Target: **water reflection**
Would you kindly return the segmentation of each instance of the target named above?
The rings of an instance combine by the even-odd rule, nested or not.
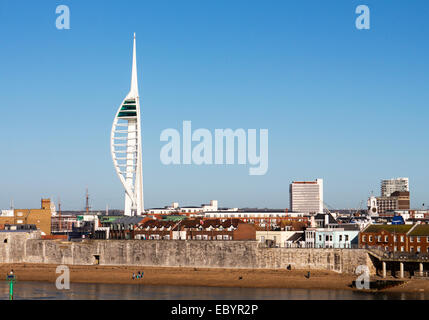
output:
[[[389,299],[402,300],[429,300],[429,294],[424,292],[412,293],[369,293],[345,290],[323,290],[301,289],[229,288],[201,287],[157,286],[133,285],[97,284],[71,284],[71,290],[60,291],[56,289],[54,283],[40,282],[18,282],[15,286],[15,299],[20,300],[24,299],[29,300],[147,300],[321,300],[385,300]],[[7,300],[9,290],[8,283],[4,282],[0,282],[0,300]]]

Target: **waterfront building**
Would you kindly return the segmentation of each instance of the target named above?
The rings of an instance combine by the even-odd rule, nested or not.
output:
[[[365,248],[369,247],[391,252],[408,252],[409,250],[408,239],[407,235],[409,231],[413,229],[417,225],[403,225],[371,224],[361,232],[359,236],[359,245],[361,248]]]
[[[418,253],[416,254],[423,253],[429,253],[429,225],[425,224],[416,224],[414,228],[407,233],[408,243],[408,248],[409,248],[408,252],[413,253]]]
[[[323,213],[323,179],[318,179],[315,181],[295,181],[290,184],[290,210],[293,212],[300,212],[309,214],[314,213]]]
[[[358,244],[358,236],[360,231],[357,225],[350,225],[337,228],[321,228],[315,230],[315,248],[357,248]]]
[[[358,238],[360,230],[359,226],[356,224],[345,224],[341,225],[333,225],[328,227],[314,228],[307,228],[305,231],[305,248],[337,248],[341,249],[350,248],[357,248],[359,243],[359,238]]]
[[[381,197],[390,197],[393,193],[397,191],[402,192],[409,192],[409,178],[393,178],[395,179],[382,180],[381,183]]]
[[[130,91],[121,104],[115,116],[111,132],[111,154],[116,172],[125,190],[125,205],[124,214],[127,216],[142,215],[144,211],[143,186],[142,156],[141,121],[141,116],[137,75],[136,48],[136,39],[134,33],[134,41],[132,70],[131,87]]]

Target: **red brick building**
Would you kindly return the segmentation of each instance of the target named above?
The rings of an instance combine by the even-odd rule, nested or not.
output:
[[[407,252],[416,253],[429,253],[429,225],[425,224],[418,224],[408,233],[408,237],[409,251]]]
[[[362,248],[370,247],[379,249],[391,252],[408,252],[408,241],[407,234],[413,227],[413,225],[370,225],[359,234],[359,246]]]
[[[359,246],[362,248],[377,248],[385,251],[392,252],[423,253],[429,253],[429,224],[416,224],[414,225],[370,225],[359,234]]]

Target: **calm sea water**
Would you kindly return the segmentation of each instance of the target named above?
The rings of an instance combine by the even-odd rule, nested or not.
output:
[[[319,299],[326,300],[385,300],[389,299],[402,300],[429,300],[429,293],[368,293],[344,290],[273,289],[229,288],[195,287],[165,286],[127,285],[103,284],[71,284],[71,289],[66,291],[58,291],[53,283],[41,282],[19,282],[15,284],[14,297],[15,301],[24,299],[33,300],[144,300],[315,300]],[[7,300],[9,289],[7,282],[2,281],[0,284],[0,300]]]

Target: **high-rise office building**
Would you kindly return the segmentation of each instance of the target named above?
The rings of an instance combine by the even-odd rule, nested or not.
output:
[[[292,212],[313,213],[323,213],[323,179],[318,179],[314,181],[295,181],[291,183],[290,188],[290,208]]]
[[[381,197],[390,197],[392,193],[397,192],[395,191],[404,192],[409,192],[409,179],[407,178],[397,178],[393,179],[383,180],[381,182]]]
[[[139,97],[137,75],[136,50],[136,39],[134,34],[133,60],[132,69],[131,90],[121,104],[118,110],[113,123],[111,134],[111,152],[116,172],[125,190],[125,207],[124,214],[128,216],[136,215],[140,215],[144,212],[143,191],[142,158],[141,123],[141,118]]]

